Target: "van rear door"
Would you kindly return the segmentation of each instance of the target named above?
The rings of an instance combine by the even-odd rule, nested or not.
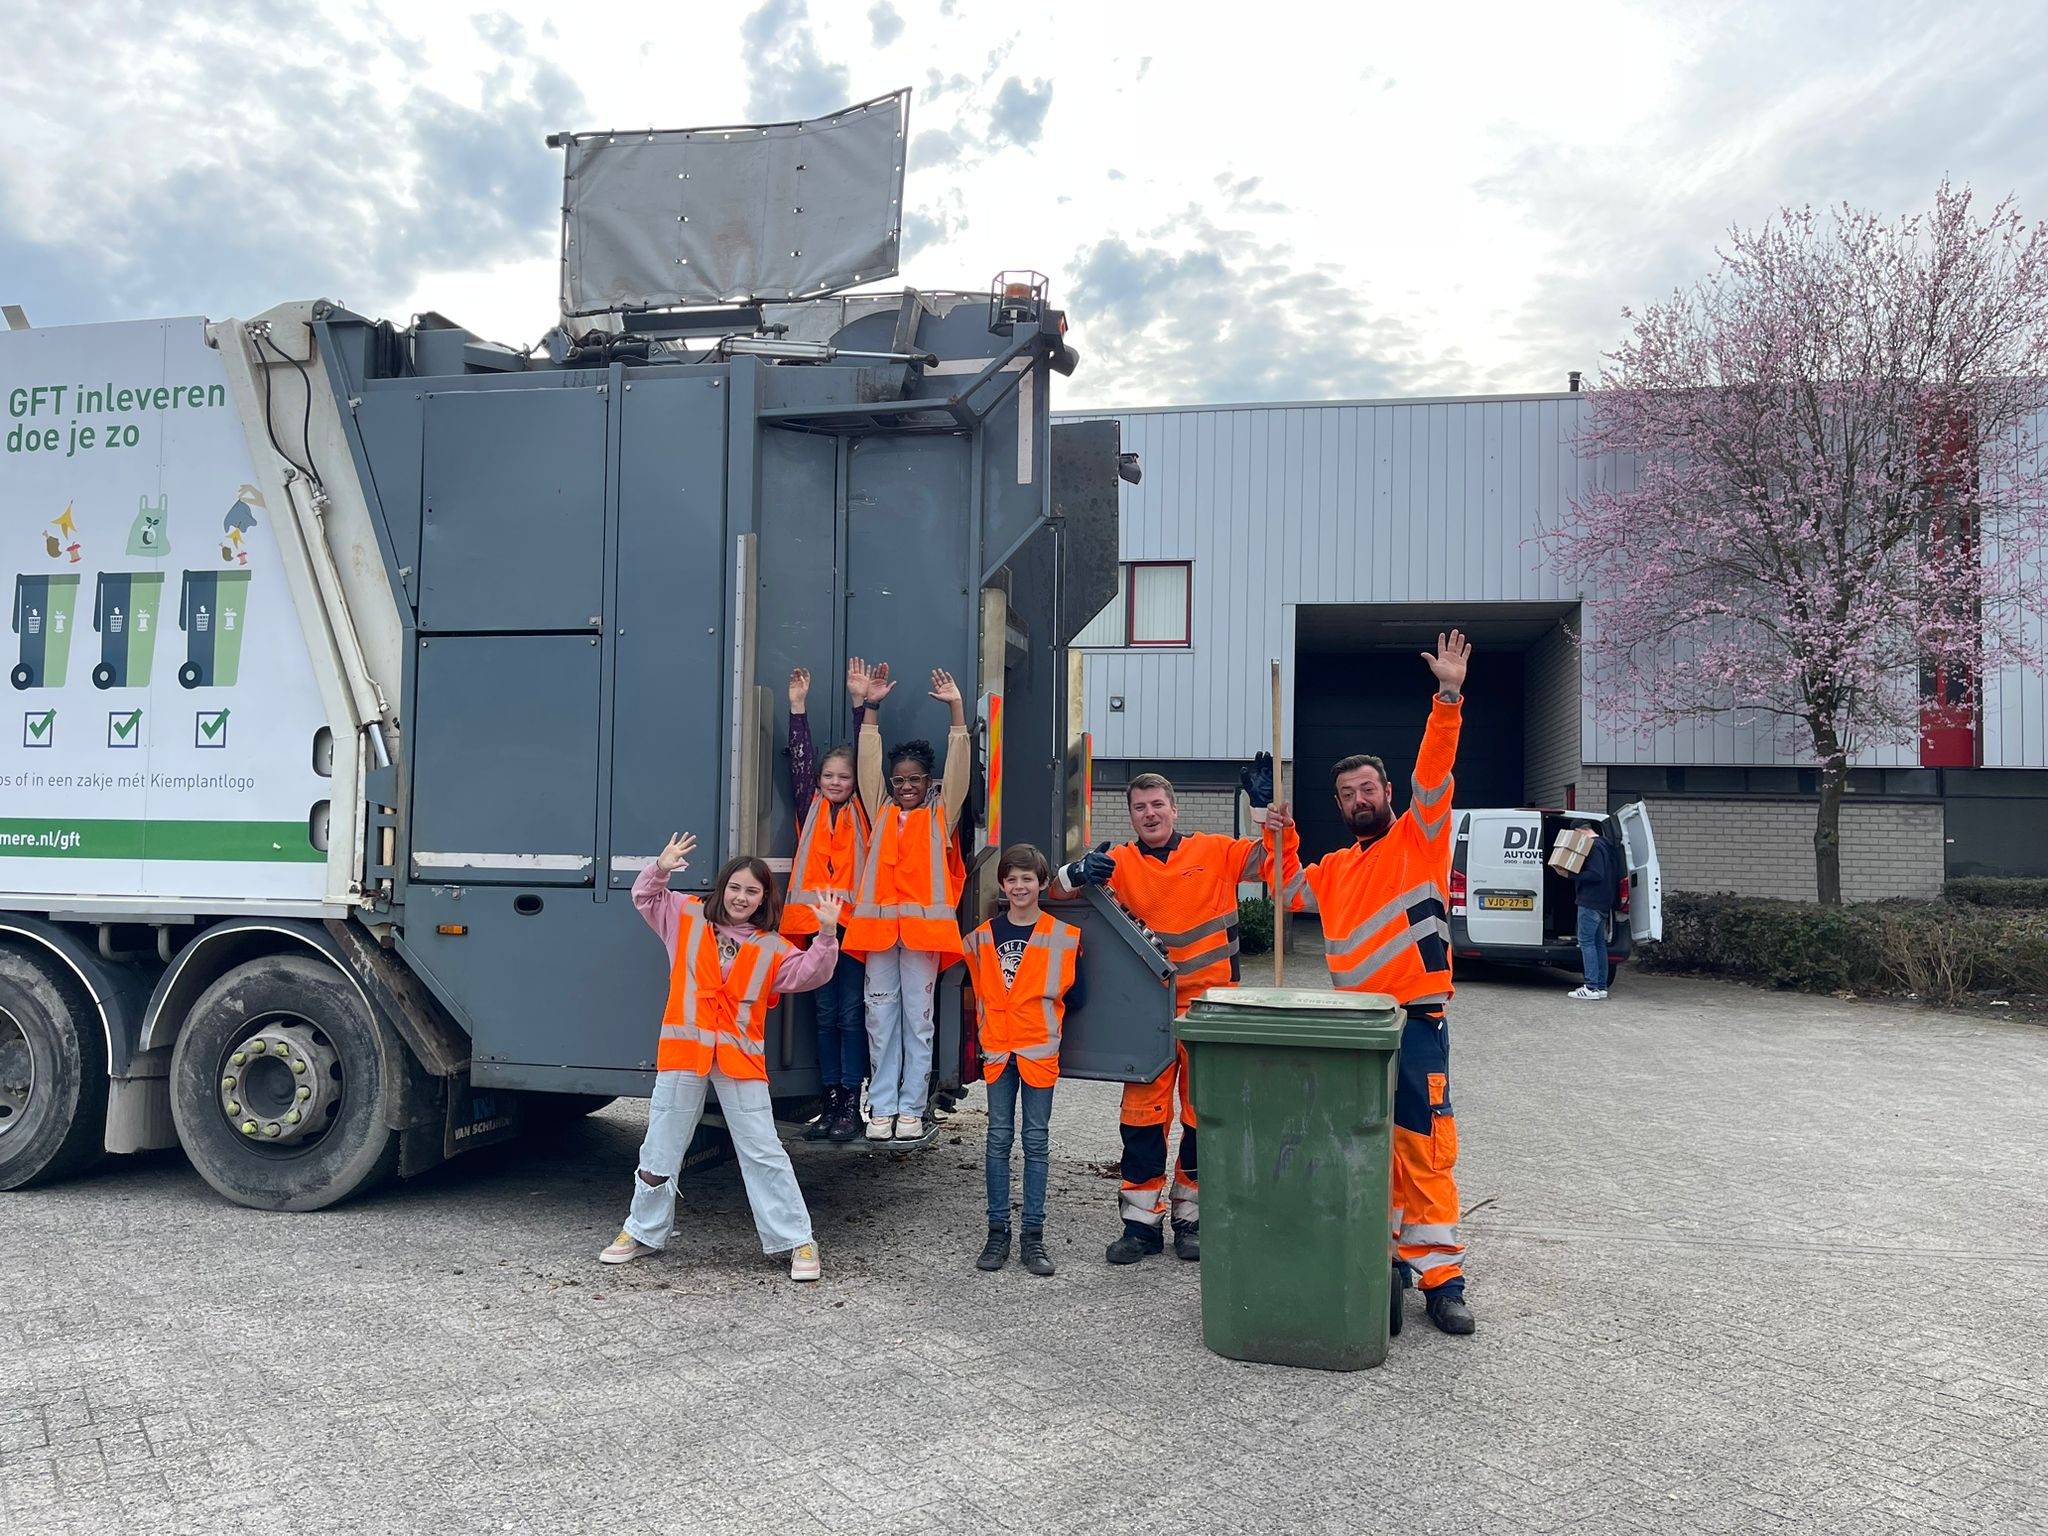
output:
[[[1540,812],[1514,810],[1474,810],[1466,826],[1467,938],[1477,946],[1539,947],[1543,943],[1542,912],[1543,861]]]
[[[1629,921],[1634,942],[1662,939],[1661,875],[1646,806],[1639,800],[1622,807],[1614,813],[1622,835],[1629,875]]]

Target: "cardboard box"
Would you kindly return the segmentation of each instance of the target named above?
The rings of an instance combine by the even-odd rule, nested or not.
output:
[[[1549,866],[1563,874],[1575,875],[1583,869],[1598,833],[1589,826],[1576,826],[1561,832],[1555,840],[1548,859]]]

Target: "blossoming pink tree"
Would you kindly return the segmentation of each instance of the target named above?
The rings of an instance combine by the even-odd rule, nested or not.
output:
[[[1814,847],[1820,900],[1840,903],[1840,808],[1850,762],[1864,748],[1917,741],[1931,699],[1973,723],[1979,680],[2006,666],[2036,665],[2048,496],[2040,437],[2048,367],[2048,226],[2025,224],[2007,200],[1983,219],[1972,213],[1970,192],[1942,183],[1930,212],[1889,222],[1845,207],[1827,218],[1788,208],[1763,230],[1732,233],[1716,274],[1629,318],[1633,329],[1603,369],[1578,450],[1597,465],[1594,482],[1546,539],[1552,560],[1588,593],[1587,647],[1603,699],[1640,730],[1700,717],[1769,718],[1820,768]]]

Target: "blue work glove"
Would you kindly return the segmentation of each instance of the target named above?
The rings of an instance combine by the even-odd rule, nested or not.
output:
[[[1271,753],[1261,752],[1239,771],[1239,782],[1254,809],[1264,809],[1272,804],[1274,785],[1273,760]]]
[[[1108,883],[1114,873],[1114,863],[1107,850],[1112,845],[1106,840],[1096,849],[1065,867],[1064,873],[1067,884],[1071,887],[1078,888],[1085,885],[1103,885]]]

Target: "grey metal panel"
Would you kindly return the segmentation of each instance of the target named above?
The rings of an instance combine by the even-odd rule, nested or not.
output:
[[[417,702],[413,715],[413,807],[409,868],[414,882],[485,882],[540,885],[587,885],[594,879],[597,788],[599,642],[591,635],[433,637],[419,640]]]
[[[1067,1011],[1061,1039],[1060,1066],[1062,1077],[1144,1083],[1157,1077],[1174,1057],[1174,995],[1170,965],[1117,904],[1097,888],[1087,888],[1078,899],[1054,902],[1048,908],[1055,916],[1080,928],[1086,987],[1084,1005]]]
[[[808,121],[773,125],[578,135],[566,145],[564,195],[564,309],[579,314],[816,294],[891,275],[897,270],[908,90]]]
[[[598,387],[430,393],[425,403],[420,619],[422,627],[446,633],[592,629],[601,623],[606,446],[606,397]]]
[[[724,544],[727,390],[709,376],[649,377],[642,372],[620,393],[619,542],[615,613],[611,796],[605,882],[614,890],[632,886],[641,861],[655,857],[673,832],[695,832],[704,849],[678,881],[681,887],[707,890],[716,867],[726,781],[718,749],[731,659],[718,628],[730,558]]]
[[[362,387],[355,412],[375,492],[400,571],[408,603],[417,602],[422,494],[423,395],[414,380],[372,381]]]
[[[757,594],[759,620],[755,682],[770,689],[777,704],[771,735],[777,749],[769,801],[768,846],[781,856],[792,854],[798,832],[787,769],[786,683],[791,670],[801,665],[813,674],[807,721],[819,754],[838,741],[851,739],[851,706],[844,686],[845,650],[840,632],[839,531],[841,500],[838,481],[841,441],[819,434],[770,429],[760,433],[760,575]]]
[[[923,737],[943,756],[948,721],[945,708],[927,697],[929,670],[943,666],[971,693],[974,686],[973,650],[978,623],[979,597],[966,578],[971,526],[961,510],[968,505],[969,443],[963,435],[854,438],[848,456],[846,649],[872,662],[888,661],[899,683],[884,713],[885,745]]]
[[[1063,646],[1116,595],[1118,574],[1119,479],[1115,468],[1121,445],[1119,424],[1111,419],[1059,423],[1051,429],[1050,472],[1054,515],[1064,522],[1060,553],[1060,611],[1051,639]]]

